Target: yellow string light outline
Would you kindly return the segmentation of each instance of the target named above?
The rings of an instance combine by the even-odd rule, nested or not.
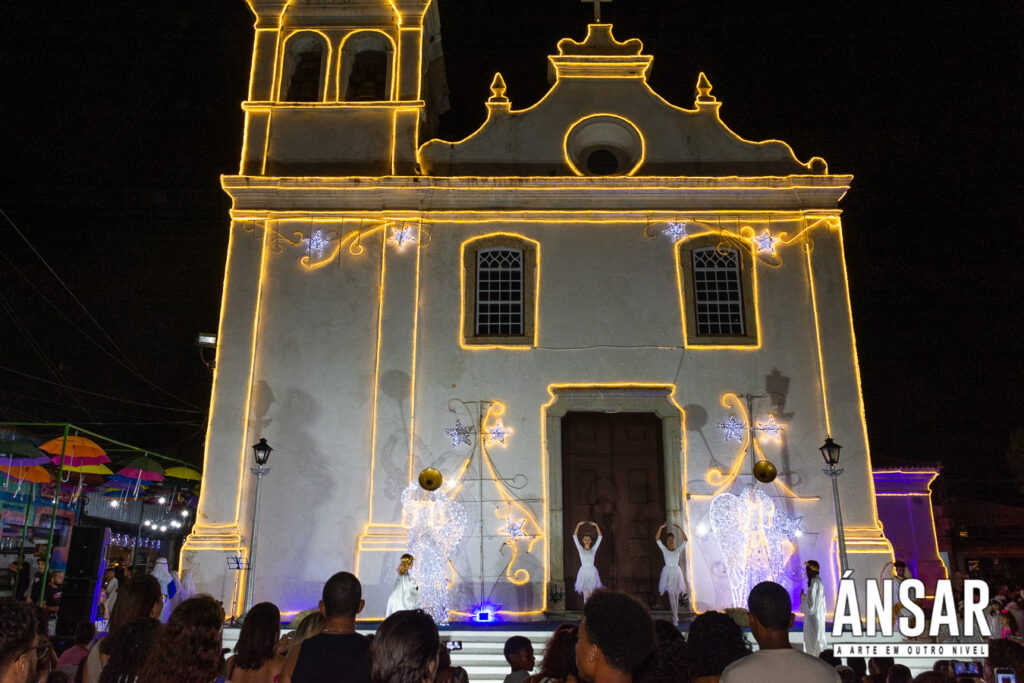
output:
[[[392,54],[391,72],[388,93],[389,101],[394,102],[397,98],[398,67],[400,63],[400,57],[398,48],[393,37],[384,30],[376,28],[361,28],[347,33],[342,37],[337,49],[338,57],[335,68],[335,101],[344,103],[342,89],[341,74],[344,63],[344,52],[346,43],[352,38],[364,33],[377,33],[383,35],[391,46]],[[359,106],[364,106],[371,103],[360,102],[352,104]]]
[[[733,408],[740,413],[740,420],[746,425],[744,429],[744,437],[727,475],[723,477],[721,469],[716,467],[710,468],[705,472],[705,481],[712,486],[718,487],[709,497],[714,497],[722,493],[731,486],[736,479],[748,452],[748,447],[752,447],[759,461],[768,461],[757,440],[752,438],[751,429],[751,417],[747,411],[745,403],[736,393],[726,392],[720,397],[720,402],[723,408],[730,409],[730,403],[734,404]],[[819,500],[819,497],[803,497],[795,493],[788,485],[777,478],[773,481],[787,498],[802,500]]]
[[[279,32],[279,44],[277,52],[281,59],[275,59],[275,68],[280,64],[280,70],[277,75],[274,93],[276,102],[287,102],[283,97],[287,94],[283,92],[285,78],[284,69],[287,61],[283,58],[288,48],[289,43],[294,39],[299,39],[305,34],[314,34],[322,40],[321,49],[326,48],[325,60],[321,67],[321,71],[317,78],[323,77],[323,86],[322,93],[318,93],[318,103],[327,102],[330,84],[330,65],[332,61],[332,49],[331,42],[327,35],[318,29],[308,28],[301,28],[290,32],[286,35]]]
[[[408,466],[408,481],[413,481],[414,463],[415,422],[417,357],[419,309],[420,283],[420,271],[422,240],[422,224],[418,224],[416,228],[414,291],[414,300],[412,336],[412,350],[410,388],[409,423]]]
[[[471,237],[463,241],[460,246],[460,259],[459,263],[460,281],[460,309],[459,326],[457,332],[460,349],[473,351],[498,349],[507,350],[526,351],[536,349],[539,333],[539,309],[541,282],[541,243],[536,240],[518,233],[508,232],[491,232]],[[533,311],[534,315],[532,339],[526,344],[516,345],[488,344],[464,344],[464,334],[466,322],[466,269],[465,264],[467,248],[474,242],[494,237],[506,237],[530,243],[534,247],[536,254],[535,258],[536,262],[533,291]]]
[[[623,123],[634,131],[641,141],[641,148],[639,158],[627,173],[616,173],[612,175],[628,177],[633,176],[641,167],[645,161],[646,151],[646,140],[639,128],[630,120],[620,115],[604,112],[584,116],[576,120],[569,125],[563,137],[562,149],[565,162],[575,175],[580,177],[588,175],[582,172],[573,161],[569,153],[569,137],[579,124],[593,118],[614,118]]]

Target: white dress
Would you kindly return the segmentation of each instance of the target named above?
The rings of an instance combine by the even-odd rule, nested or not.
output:
[[[595,558],[596,552],[601,543],[602,537],[599,535],[591,548],[587,550],[583,548],[578,538],[574,534],[573,539],[579,554],[581,566],[576,578],[575,587],[576,592],[583,594],[588,594],[602,587],[599,575],[595,565]]]
[[[386,609],[386,617],[397,611],[414,609],[419,606],[420,598],[418,588],[414,579],[409,573],[398,575],[395,583],[394,588],[388,599]]]
[[[804,614],[803,633],[804,650],[807,654],[817,657],[828,646],[826,634],[826,608],[823,583],[821,577],[815,576],[809,583],[807,590],[801,597],[801,610]]]
[[[665,565],[662,570],[659,581],[658,590],[660,594],[670,593],[679,594],[686,592],[686,584],[682,570],[679,565],[679,560],[686,543],[678,546],[673,550],[669,550],[658,538],[656,542],[663,555]]]

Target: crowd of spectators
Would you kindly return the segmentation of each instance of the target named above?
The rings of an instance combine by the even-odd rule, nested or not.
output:
[[[15,599],[0,600],[0,683],[273,683],[314,683],[330,681],[357,683],[469,683],[466,669],[452,665],[450,654],[431,616],[419,610],[401,610],[384,619],[371,637],[357,632],[357,617],[364,607],[361,584],[353,574],[341,571],[326,580],[318,608],[296,616],[290,633],[281,636],[281,613],[272,603],[259,603],[246,614],[233,655],[222,649],[223,607],[210,596],[198,595],[178,604],[163,625],[158,618],[163,603],[159,582],[151,575],[130,578],[121,585],[105,632],[99,640],[91,623],[80,624],[72,644],[58,657],[48,633],[48,609]],[[510,669],[504,683],[777,683],[796,681],[811,683],[996,683],[996,673],[1015,675],[1024,683],[1024,647],[1019,643],[1014,605],[1019,607],[1020,590],[1004,585],[993,602],[1006,629],[989,641],[989,658],[978,663],[937,661],[932,670],[913,676],[911,670],[889,658],[836,658],[830,649],[814,657],[792,646],[790,634],[794,622],[789,593],[779,584],[763,581],[750,592],[746,617],[756,650],[733,615],[709,610],[692,620],[686,636],[669,621],[653,619],[646,606],[629,595],[604,589],[595,591],[585,605],[581,623],[563,623],[552,632],[542,652],[535,653],[531,640],[520,635],[508,639],[503,652]]]

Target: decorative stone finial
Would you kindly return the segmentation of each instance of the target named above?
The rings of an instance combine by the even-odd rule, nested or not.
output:
[[[488,101],[488,104],[506,104],[510,102],[504,94],[506,91],[506,85],[500,72],[496,72],[494,78],[490,87],[492,94]]]
[[[696,90],[696,95],[695,104],[708,103],[713,103],[717,102],[717,99],[711,95],[712,86],[703,71],[699,75]]]

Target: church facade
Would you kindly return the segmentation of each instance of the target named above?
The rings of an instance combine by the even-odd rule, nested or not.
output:
[[[701,611],[743,604],[747,587],[769,576],[788,586],[797,608],[805,560],[819,561],[830,603],[841,568],[832,487],[818,450],[827,435],[844,446],[840,487],[848,565],[858,577],[875,578],[893,558],[877,516],[846,277],[839,204],[852,176],[831,174],[819,157],[802,162],[783,141],[747,142],[723,124],[711,83],[701,74],[687,107],[668,103],[645,82],[652,60],[638,39],[618,40],[609,24],[591,24],[583,36],[562,39],[548,63],[554,85],[537,104],[513,110],[500,74],[494,77],[483,126],[463,141],[433,140],[446,92],[436,8],[429,0],[354,0],[327,2],[249,0],[257,21],[240,172],[221,180],[233,203],[202,494],[196,524],[182,551],[182,566],[237,614],[245,601],[245,566],[252,546],[255,487],[251,445],[264,437],[275,448],[260,493],[251,601],[273,600],[285,613],[315,607],[325,578],[339,570],[355,571],[363,584],[367,618],[382,618],[401,554],[433,532],[448,533],[453,545],[419,571],[443,571],[453,621],[489,613],[498,620],[532,619],[581,607],[572,584],[580,564],[572,538],[577,526],[603,538],[595,562],[604,583],[664,608],[656,588],[662,560],[653,536],[664,522],[689,539],[682,559],[690,609]],[[430,519],[416,513],[419,473],[429,467],[441,473],[443,498],[460,507],[460,515]]]

